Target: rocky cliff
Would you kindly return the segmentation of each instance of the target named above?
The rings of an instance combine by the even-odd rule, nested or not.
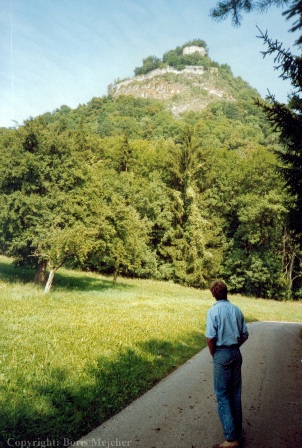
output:
[[[181,70],[176,70],[171,67],[160,69],[156,69],[145,75],[137,76],[123,81],[117,82],[108,86],[108,94],[114,97],[121,95],[131,95],[135,97],[154,98],[165,102],[168,108],[172,110],[176,116],[188,110],[200,110],[204,108],[211,102],[215,100],[227,99],[231,101],[234,99],[231,93],[227,89],[222,86],[218,69],[213,67],[207,68],[200,66],[188,66]]]

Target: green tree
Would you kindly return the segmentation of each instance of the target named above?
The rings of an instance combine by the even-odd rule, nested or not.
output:
[[[210,277],[218,273],[221,266],[222,252],[221,236],[217,230],[217,221],[214,226],[214,220],[206,216],[202,195],[210,187],[211,167],[212,159],[209,150],[198,137],[197,127],[193,127],[183,122],[179,131],[179,135],[175,137],[176,141],[171,147],[165,158],[165,168],[164,179],[170,189],[170,193],[173,219],[173,225],[165,235],[165,252],[170,258],[170,262],[173,267],[174,279],[180,282],[201,287],[205,286]]]
[[[283,245],[284,223],[287,212],[288,200],[282,180],[276,170],[277,161],[275,155],[265,147],[255,144],[245,145],[232,151],[226,148],[221,148],[214,167],[214,177],[213,186],[205,199],[207,206],[207,213],[220,219],[226,244],[225,256],[223,262],[223,275],[233,291],[242,292],[264,297],[286,297],[289,285],[284,278]]]
[[[274,38],[270,38],[267,33],[260,30],[261,36],[268,49],[262,55],[274,55],[275,68],[281,71],[280,78],[290,81],[293,89],[289,96],[289,104],[283,104],[277,101],[273,93],[268,94],[267,101],[258,100],[273,127],[279,134],[280,141],[283,147],[277,151],[278,156],[281,163],[280,170],[286,182],[287,187],[293,198],[288,216],[288,224],[292,237],[292,252],[296,252],[297,243],[301,256],[302,244],[302,157],[301,135],[302,131],[302,101],[301,97],[302,87],[301,55],[295,55],[290,50],[286,50],[281,42]],[[251,1],[234,0],[230,1],[226,0],[218,3],[217,7],[212,10],[212,15],[214,19],[226,18],[231,13],[233,25],[239,25],[242,19],[241,11],[249,12],[256,8],[263,12],[273,5],[288,7],[282,14],[288,19],[296,19],[289,31],[293,32],[302,30],[302,0],[273,0]],[[294,289],[298,290],[301,285],[301,276],[297,275]],[[294,44],[300,51],[302,40],[301,34]],[[299,257],[296,257],[295,270],[298,274],[300,268]]]
[[[229,269],[231,259],[233,262],[232,270],[228,273],[230,286],[237,290],[242,291],[242,285],[247,293],[260,297],[272,297],[276,298],[284,297],[286,291],[282,275],[282,237],[284,217],[286,213],[286,209],[280,200],[280,196],[273,190],[262,197],[257,194],[247,193],[239,198],[237,215],[238,221],[238,226],[234,234],[232,241],[232,249],[229,253],[228,261],[226,265]]]
[[[150,227],[147,219],[141,219],[138,213],[134,207],[128,204],[121,198],[117,196],[113,196],[110,201],[110,208],[111,212],[109,219],[112,229],[112,237],[107,243],[103,262],[106,272],[112,272],[115,282],[119,274],[129,275],[134,272],[138,272],[150,258],[150,251],[148,247],[149,233]]]
[[[135,68],[134,72],[136,76],[146,74],[153,70],[154,70],[160,67],[162,63],[160,58],[158,58],[155,56],[148,56],[147,58],[143,59],[143,65],[144,66]]]
[[[14,134],[14,138],[6,145],[0,165],[0,195],[1,206],[0,219],[2,244],[6,253],[13,256],[18,263],[34,265],[36,269],[36,281],[45,282],[46,268],[48,262],[52,268],[62,265],[67,255],[85,253],[77,235],[78,223],[85,225],[90,209],[83,198],[84,188],[89,178],[89,168],[87,164],[87,153],[76,150],[75,140],[68,132],[58,133],[48,128],[41,120],[37,119],[28,122]],[[71,245],[72,235],[75,239]]]
[[[126,172],[131,171],[133,163],[133,151],[129,143],[127,136],[124,136],[121,145],[121,155],[119,171],[124,172]]]
[[[93,230],[89,231],[83,224],[79,223],[69,227],[62,228],[53,226],[48,231],[44,239],[40,236],[36,250],[32,255],[33,256],[46,261],[49,271],[49,275],[45,287],[45,292],[48,293],[51,289],[56,271],[70,259],[77,262],[81,265],[83,265],[88,255],[92,251],[95,235]]]

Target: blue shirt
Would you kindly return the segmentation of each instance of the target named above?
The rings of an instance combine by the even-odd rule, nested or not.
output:
[[[207,314],[206,327],[206,337],[210,339],[216,338],[216,346],[226,345],[227,346],[237,344],[239,338],[248,338],[248,332],[244,317],[240,309],[227,300],[219,300],[210,308]]]

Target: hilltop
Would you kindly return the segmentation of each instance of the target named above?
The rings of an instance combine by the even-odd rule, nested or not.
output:
[[[142,66],[134,68],[134,76],[112,82],[107,89],[107,95],[93,97],[87,104],[83,104],[73,109],[64,104],[52,112],[48,112],[42,115],[44,121],[49,124],[62,120],[68,128],[76,128],[81,122],[94,133],[104,136],[127,134],[150,138],[162,136],[167,137],[171,119],[177,120],[184,117],[188,113],[201,114],[212,108],[221,110],[230,118],[234,118],[245,121],[248,116],[259,117],[263,124],[263,113],[255,104],[255,98],[259,96],[258,92],[240,77],[234,77],[230,66],[226,64],[220,64],[210,59],[206,41],[195,39],[163,54],[162,59],[155,56],[149,56],[144,59]]]
[[[162,59],[150,56],[143,60],[143,66],[135,69],[135,76],[124,80],[118,80],[108,86],[108,94],[114,98],[124,95],[130,95],[137,98],[146,98],[159,100],[164,102],[167,108],[177,116],[187,111],[200,111],[206,108],[212,102],[224,100],[233,102],[246,96],[247,91],[254,96],[260,95],[240,78],[235,78],[229,66],[225,64],[220,65],[209,58],[205,41],[195,40],[164,54]]]

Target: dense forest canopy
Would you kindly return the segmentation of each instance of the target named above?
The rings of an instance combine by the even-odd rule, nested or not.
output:
[[[65,265],[113,275],[115,279],[120,275],[168,280],[205,289],[213,278],[222,276],[227,282],[231,291],[276,299],[300,298],[301,279],[290,261],[299,249],[292,244],[292,235],[285,224],[291,199],[278,172],[275,152],[278,147],[278,135],[271,130],[263,113],[255,104],[255,91],[239,78],[234,78],[229,67],[217,64],[222,81],[234,92],[235,99],[211,102],[203,111],[189,111],[176,118],[159,100],[129,96],[93,98],[88,104],[72,109],[64,105],[55,111],[27,121],[17,129],[0,129],[0,249],[2,253],[13,256],[17,263],[36,268],[36,281],[45,284],[47,267],[50,273],[46,289],[50,288],[54,274],[60,266]]]

